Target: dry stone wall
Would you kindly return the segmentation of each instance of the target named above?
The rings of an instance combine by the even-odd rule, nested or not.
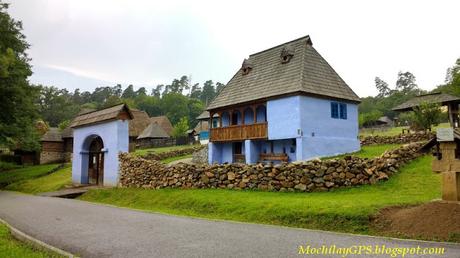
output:
[[[430,132],[431,133],[419,133],[405,134],[401,134],[393,136],[381,136],[377,135],[373,136],[368,136],[361,139],[361,145],[363,146],[367,145],[388,144],[403,144],[415,142],[426,141],[430,140],[435,137],[435,134]]]
[[[406,145],[394,150],[388,151],[379,157],[373,159],[361,158],[353,156],[328,160],[315,160],[299,163],[284,163],[276,165],[266,164],[247,165],[243,164],[216,164],[212,165],[202,164],[179,164],[169,167],[156,160],[148,160],[125,153],[120,154],[120,187],[140,187],[157,189],[162,188],[215,188],[238,189],[256,189],[270,191],[297,191],[301,192],[326,191],[336,188],[358,185],[373,184],[382,180],[386,180],[397,171],[401,165],[421,155],[417,150],[422,146],[421,142]]]

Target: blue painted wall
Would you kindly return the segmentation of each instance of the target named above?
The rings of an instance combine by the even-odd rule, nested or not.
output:
[[[347,119],[337,119],[331,117],[331,102],[336,100],[318,98],[303,96],[292,96],[268,101],[267,105],[268,139],[273,141],[275,153],[282,153],[284,148],[289,157],[289,161],[305,160],[317,157],[329,156],[357,151],[361,148],[358,138],[358,108],[356,104],[350,103],[346,103],[347,107]],[[251,151],[246,156],[246,161],[250,163],[255,161],[254,153],[263,152],[264,149],[270,152],[270,148],[267,142],[262,142],[254,143],[250,141],[244,144],[246,151]],[[222,161],[225,154],[225,160],[230,160],[228,157],[232,150],[230,143],[230,147],[222,147]],[[262,112],[258,111],[257,115],[259,123],[259,116],[263,117]],[[290,152],[292,148],[296,148],[294,152]]]
[[[248,108],[244,110],[244,123],[247,124],[253,124],[254,122],[254,113],[252,109]]]
[[[76,128],[74,128],[74,142],[73,149],[72,172],[72,179],[73,183],[82,184],[88,184],[88,156],[89,146],[93,138],[97,136],[102,137],[104,148],[104,177],[103,182],[105,186],[116,186],[118,182],[119,168],[118,156],[119,152],[129,152],[129,131],[128,120],[117,120],[93,125]]]

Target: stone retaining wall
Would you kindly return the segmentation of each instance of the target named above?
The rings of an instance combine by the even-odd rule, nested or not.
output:
[[[415,142],[426,141],[430,140],[435,137],[435,133],[421,133],[401,134],[393,136],[381,136],[377,135],[373,136],[368,136],[361,139],[361,145],[363,146],[367,145],[388,144],[403,144]]]
[[[373,184],[381,180],[385,180],[395,173],[401,165],[421,155],[417,150],[422,146],[421,142],[403,146],[395,150],[385,152],[382,156],[372,159],[349,156],[340,159],[322,160],[316,160],[300,163],[283,163],[278,165],[262,164],[251,165],[241,164],[231,164],[211,165],[179,164],[168,167],[158,161],[148,160],[125,153],[120,154],[120,187],[140,187],[157,189],[162,188],[216,188],[239,189],[255,189],[273,191],[299,191],[303,192],[318,191],[326,191],[335,188],[357,185]]]

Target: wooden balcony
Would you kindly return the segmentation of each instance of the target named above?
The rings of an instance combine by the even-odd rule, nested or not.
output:
[[[210,141],[213,142],[238,141],[249,139],[267,139],[268,134],[267,129],[267,123],[266,122],[262,123],[251,124],[239,125],[234,125],[226,127],[218,128],[210,128]]]

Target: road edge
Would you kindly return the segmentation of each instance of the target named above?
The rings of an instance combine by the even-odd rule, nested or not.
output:
[[[36,248],[47,251],[59,254],[60,255],[71,258],[75,258],[79,257],[68,252],[48,244],[29,235],[25,233],[14,227],[4,220],[0,218],[0,222],[8,227],[12,236],[19,241],[29,244]]]

